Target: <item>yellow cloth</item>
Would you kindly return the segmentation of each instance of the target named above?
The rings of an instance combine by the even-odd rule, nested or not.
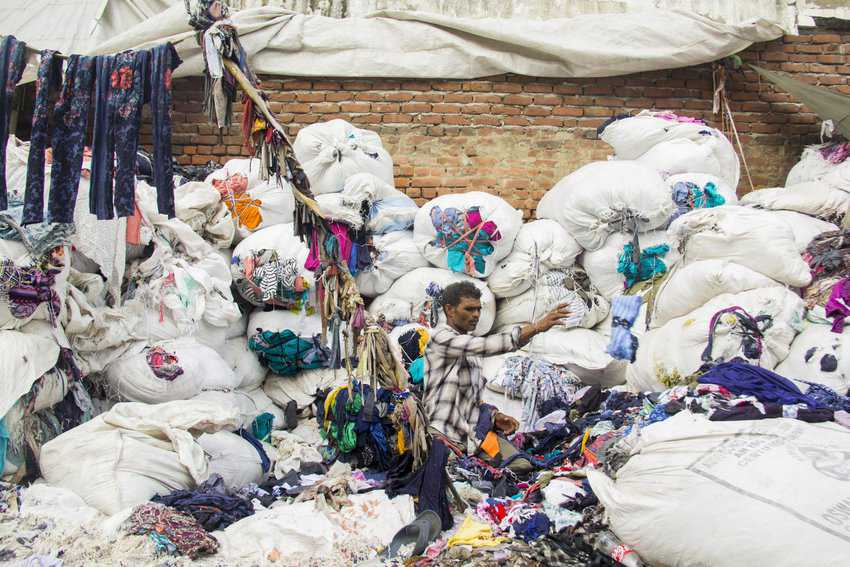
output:
[[[425,349],[430,339],[430,334],[424,329],[420,328],[418,329],[419,341],[419,356],[423,356],[425,352]]]
[[[331,409],[334,406],[336,397],[342,389],[346,388],[348,386],[344,385],[336,388],[329,393],[325,400],[324,407],[324,418],[323,427],[326,431],[328,429],[333,416],[329,414]]]
[[[232,216],[237,220],[238,226],[243,226],[252,231],[258,228],[263,219],[261,211],[262,203],[261,199],[253,199],[247,194],[239,194],[235,195],[231,194],[229,197],[225,197],[224,201]]]
[[[470,545],[473,547],[492,547],[511,540],[506,537],[493,535],[491,527],[486,523],[475,521],[471,516],[467,516],[459,530],[447,542],[447,547],[452,547],[456,545]]]

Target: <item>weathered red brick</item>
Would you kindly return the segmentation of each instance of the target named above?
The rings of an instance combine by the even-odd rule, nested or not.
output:
[[[354,113],[358,113],[369,112],[371,109],[371,104],[364,102],[356,102],[354,103],[344,103],[340,104],[340,110],[343,112]]]
[[[533,97],[525,95],[506,95],[503,99],[503,103],[507,105],[530,105],[533,101]]]

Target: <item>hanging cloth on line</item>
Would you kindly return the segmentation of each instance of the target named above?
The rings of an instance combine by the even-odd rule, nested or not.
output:
[[[151,109],[154,151],[152,162],[153,180],[157,190],[158,211],[172,219],[175,215],[171,144],[171,121],[170,117],[172,74],[181,61],[172,44],[167,43],[148,50],[123,52],[117,55],[98,56],[96,66],[97,70],[91,186],[89,208],[101,220],[112,219],[117,211],[118,217],[131,217],[135,209],[135,175],[142,107],[149,100]]]
[[[77,194],[80,181],[86,132],[86,128],[93,86],[95,58],[72,55],[68,58],[63,86],[54,110],[54,130],[52,140],[53,163],[51,171],[51,185],[48,209],[48,222],[58,222],[69,223],[73,222]]]
[[[17,84],[20,80],[26,65],[25,59],[26,53],[26,44],[11,36],[5,36],[0,43],[0,210],[6,210],[8,206],[6,179],[6,146],[9,133],[13,98]]]
[[[25,200],[21,225],[42,223],[44,215],[45,152],[49,142],[49,116],[52,105],[50,99],[51,92],[57,91],[61,87],[62,77],[62,60],[57,51],[45,50],[40,53],[40,63],[37,73],[36,89],[27,170]]]

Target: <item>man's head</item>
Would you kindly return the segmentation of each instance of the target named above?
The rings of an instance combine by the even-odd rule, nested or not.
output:
[[[472,283],[468,281],[464,281],[451,284],[444,289],[442,296],[443,308],[446,315],[448,324],[457,331],[461,333],[468,333],[476,329],[481,312],[481,291]]]

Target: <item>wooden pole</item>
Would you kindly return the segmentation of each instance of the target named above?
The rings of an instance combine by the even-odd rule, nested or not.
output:
[[[267,103],[234,61],[223,57],[223,65],[233,76],[237,83],[252,101],[256,109],[265,117],[269,124],[283,136],[287,143],[291,148],[291,143],[283,127],[276,118],[269,108]],[[325,218],[318,205],[312,197],[312,195],[306,195],[293,185],[293,191],[294,197],[305,205],[315,214],[321,218]]]

